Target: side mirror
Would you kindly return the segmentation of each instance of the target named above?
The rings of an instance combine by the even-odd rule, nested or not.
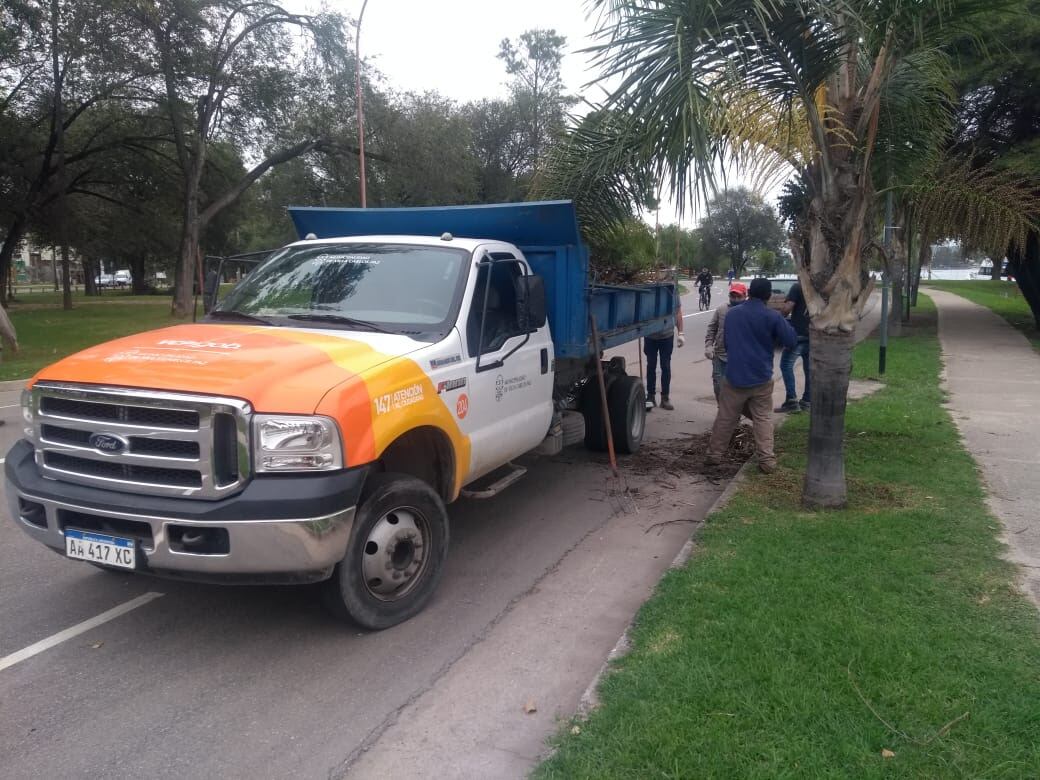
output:
[[[517,318],[522,330],[529,333],[541,328],[546,323],[546,297],[543,277],[535,275],[526,275],[517,278],[516,286]]]

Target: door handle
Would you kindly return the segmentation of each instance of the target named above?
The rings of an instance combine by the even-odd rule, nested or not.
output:
[[[548,352],[547,348],[542,348],[540,352],[541,364],[541,374],[543,375],[548,373],[549,369],[549,365]]]

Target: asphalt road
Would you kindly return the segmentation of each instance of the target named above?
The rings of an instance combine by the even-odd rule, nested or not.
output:
[[[377,756],[381,740],[410,705],[453,695],[445,683],[479,651],[505,646],[537,689],[539,679],[553,679],[536,717],[525,718],[518,700],[504,703],[502,712],[516,713],[525,742],[519,747],[492,746],[486,776],[519,775],[535,760],[558,715],[567,716],[619,634],[692,530],[682,521],[650,531],[657,520],[680,519],[705,510],[722,487],[710,484],[679,486],[683,500],[621,514],[605,492],[606,467],[577,447],[554,459],[531,460],[528,476],[503,494],[487,501],[460,501],[450,507],[453,545],[439,592],[424,613],[394,629],[372,634],[335,621],[319,608],[312,589],[198,586],[104,572],[60,556],[32,541],[6,517],[0,529],[0,777],[284,777],[367,776],[357,763],[365,750]],[[708,315],[698,313],[694,294],[685,297],[687,346],[674,355],[676,412],[651,414],[648,436],[664,438],[707,429],[714,411],[709,368],[700,350]],[[4,668],[4,658],[147,594],[160,594],[118,616]],[[5,453],[19,436],[18,391],[0,391],[0,443]],[[519,697],[506,679],[486,682]],[[552,645],[507,638],[539,635]],[[715,303],[724,295],[725,284],[716,284]],[[559,615],[564,608],[575,610],[564,622]],[[505,764],[494,757],[512,752]],[[553,656],[563,646],[567,658]]]

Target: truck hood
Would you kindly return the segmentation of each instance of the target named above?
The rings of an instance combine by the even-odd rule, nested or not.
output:
[[[33,381],[69,382],[226,396],[248,400],[258,412],[310,414],[329,390],[393,359],[429,346],[405,336],[365,332],[208,324],[178,326],[142,333],[94,346],[64,359],[38,372]]]

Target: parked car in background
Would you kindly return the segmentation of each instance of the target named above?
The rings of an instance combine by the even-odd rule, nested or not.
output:
[[[797,282],[797,278],[791,277],[789,278],[769,278],[772,288],[772,295],[767,305],[771,308],[781,312],[784,303],[792,285]]]
[[[113,274],[104,274],[104,273],[94,278],[97,286],[102,288],[115,286],[115,279]]]
[[[124,269],[116,271],[113,277],[114,285],[120,287],[125,287],[130,285],[132,281],[132,276],[129,270]]]

